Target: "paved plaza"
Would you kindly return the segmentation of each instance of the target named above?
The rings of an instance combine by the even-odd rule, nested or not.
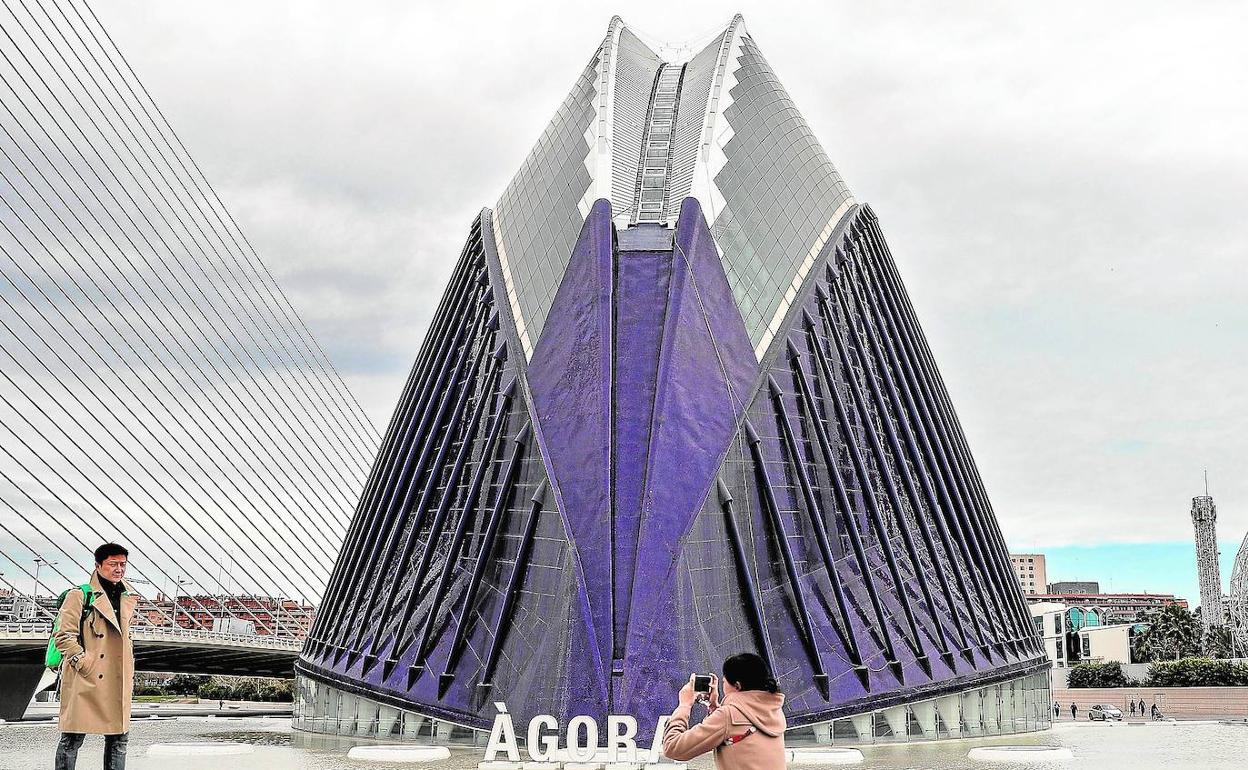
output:
[[[1043,767],[1064,770],[1093,767],[1097,770],[1195,770],[1226,770],[1243,767],[1243,748],[1248,745],[1248,722],[1195,721],[1151,724],[1060,723],[1049,731],[990,739],[942,741],[902,745],[863,746],[863,770],[953,770],[957,768],[1027,767],[1036,765],[979,763],[966,757],[973,747],[1007,745],[1058,746],[1070,749],[1072,760],[1045,763]],[[481,749],[452,749],[450,759],[431,764],[376,764],[347,760],[349,748],[371,742],[293,732],[288,719],[191,717],[172,719],[136,720],[131,733],[129,767],[133,770],[214,770],[227,766],[232,770],[342,770],[371,767],[426,767],[441,770],[473,770],[481,756]],[[52,722],[0,724],[0,761],[5,770],[41,770],[50,766],[57,733]],[[148,756],[152,744],[174,742],[246,743],[249,753],[231,756],[187,757]],[[100,739],[92,737],[84,747],[83,767],[95,766]],[[692,770],[709,770],[714,766],[708,758],[689,763]]]

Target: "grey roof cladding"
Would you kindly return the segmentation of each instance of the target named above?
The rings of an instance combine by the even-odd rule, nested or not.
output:
[[[621,32],[617,53],[613,101],[614,106],[612,146],[612,169],[611,200],[613,212],[622,213],[632,206],[642,148],[647,110],[654,81],[662,60],[628,29]]]
[[[668,211],[670,220],[675,221],[682,201],[691,193],[694,172],[700,152],[707,105],[710,96],[719,54],[724,38],[730,31],[725,30],[690,60],[686,68],[674,133],[670,190]]]

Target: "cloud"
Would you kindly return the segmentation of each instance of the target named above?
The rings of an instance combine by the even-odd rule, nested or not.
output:
[[[1248,63],[1233,4],[1072,4],[742,3],[748,27],[857,196],[873,205],[883,224],[1010,542],[1026,548],[1090,542],[1174,541],[1191,538],[1188,508],[1206,466],[1220,507],[1224,550],[1248,528],[1248,424],[1244,254],[1248,225],[1239,208],[1248,191],[1248,113],[1240,96]],[[96,9],[377,426],[385,425],[474,216],[482,206],[491,206],[598,43],[616,6],[604,4],[252,3],[174,4],[128,1]],[[731,16],[720,4],[638,2],[621,9],[627,20],[660,39],[694,38]]]

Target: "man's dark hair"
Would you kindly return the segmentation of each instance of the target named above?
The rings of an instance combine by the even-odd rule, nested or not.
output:
[[[761,690],[775,694],[779,692],[778,684],[774,678],[766,662],[756,654],[747,652],[738,654],[725,659],[723,666],[723,674],[725,681],[732,683],[742,690]]]
[[[115,543],[105,543],[97,548],[94,553],[95,562],[97,565],[101,564],[107,559],[114,556],[124,556],[128,557],[128,551],[125,547]]]

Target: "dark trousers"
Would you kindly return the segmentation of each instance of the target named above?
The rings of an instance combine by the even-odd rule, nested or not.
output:
[[[55,770],[74,770],[79,750],[86,736],[81,733],[61,733],[55,756]],[[128,737],[127,733],[103,736],[105,738],[103,770],[124,770],[126,762],[126,756]]]

